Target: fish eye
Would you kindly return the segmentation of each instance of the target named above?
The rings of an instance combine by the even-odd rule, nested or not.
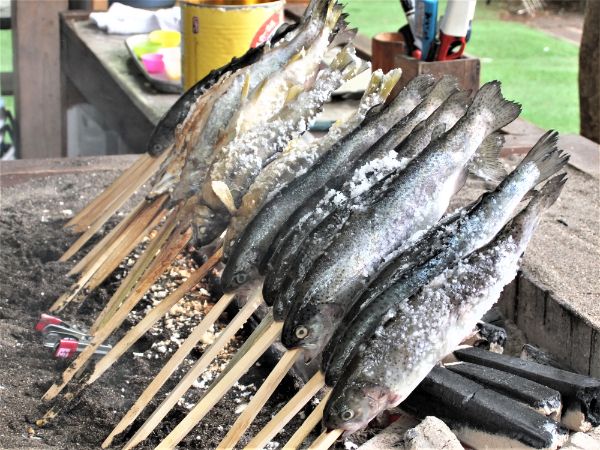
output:
[[[307,328],[304,326],[297,326],[295,330],[295,334],[298,339],[303,339],[308,336],[309,333]]]
[[[354,416],[354,411],[349,409],[344,411],[343,411],[340,416],[342,420],[347,421],[351,420]]]
[[[241,285],[245,283],[248,277],[246,273],[242,272],[236,272],[238,273],[234,274],[233,280],[237,285]]]

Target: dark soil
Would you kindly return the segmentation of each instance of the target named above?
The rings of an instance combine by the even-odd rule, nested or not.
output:
[[[53,421],[42,429],[34,424],[51,407],[39,399],[68,365],[68,361],[53,359],[50,349],[43,348],[41,335],[33,330],[38,318],[74,280],[65,276],[72,264],[55,262],[74,240],[74,236],[61,228],[70,215],[68,210],[76,212],[116,176],[116,171],[107,171],[93,175],[65,175],[39,179],[2,190],[0,225],[0,357],[0,448],[96,449],[167,360],[169,353],[152,352],[152,344],[169,338],[167,327],[160,327],[144,337],[111,368]],[[245,398],[241,390],[233,389],[188,436],[180,445],[186,448],[215,448],[238,416],[233,412]],[[109,279],[82,303],[69,305],[60,315],[67,323],[88,328],[119,283],[118,276],[124,276],[122,268],[119,274]],[[241,443],[245,443],[261,428],[292,394],[294,387],[291,379],[285,379],[276,394],[259,415]],[[117,446],[123,444],[144,421],[185,372],[180,369],[164,387],[159,395],[128,431],[113,443]],[[153,448],[184,416],[188,409],[177,406],[141,448]],[[270,361],[264,361],[239,381],[241,385],[259,384],[270,365]],[[275,440],[280,443],[285,443],[302,420],[297,416]],[[108,341],[114,343],[133,323],[137,314],[132,316]],[[192,388],[185,397],[185,403],[193,404],[202,394],[201,388]],[[186,362],[186,368],[202,353],[200,348]],[[372,432],[353,437],[354,442],[364,441]],[[139,313],[151,303],[147,300],[133,311]],[[134,356],[132,352],[145,352],[153,358]],[[308,406],[303,414],[308,414],[313,406]],[[107,230],[117,222],[114,218]]]

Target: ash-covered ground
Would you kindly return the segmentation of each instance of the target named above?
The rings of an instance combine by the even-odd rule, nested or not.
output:
[[[50,350],[42,347],[42,335],[33,330],[38,318],[76,279],[65,276],[73,263],[55,262],[76,237],[63,229],[65,222],[114,179],[117,171],[104,171],[92,175],[64,175],[38,179],[2,190],[0,227],[0,448],[96,449],[114,427],[191,330],[209,309],[219,294],[213,275],[185,298],[110,369],[52,422],[42,429],[34,424],[52,405],[42,403],[40,398],[68,365],[68,361],[53,359]],[[185,448],[215,448],[271,367],[272,361],[265,359],[252,369],[191,433],[181,444]],[[209,369],[210,373],[199,380],[141,448],[153,448],[183,418],[249,331],[247,326]],[[80,303],[70,305],[59,315],[68,323],[85,329],[90,326],[135,260],[132,254],[102,286]],[[199,261],[188,254],[178,259],[176,266],[154,286],[121,327],[108,341],[113,344],[154,305],[180,284]],[[129,430],[113,442],[117,448],[129,438],[194,362],[235,311],[229,309],[212,332],[205,335],[195,350]],[[294,393],[295,388],[292,379],[285,379],[273,398],[259,415],[241,444],[246,443]],[[310,405],[273,440],[284,444],[314,405]],[[372,435],[372,431],[351,438],[359,443]],[[106,231],[116,224],[117,217],[110,221]],[[134,204],[130,202],[122,211],[126,211]]]

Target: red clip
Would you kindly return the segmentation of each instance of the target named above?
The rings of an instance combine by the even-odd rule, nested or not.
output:
[[[36,331],[40,332],[44,329],[46,325],[51,324],[55,325],[59,325],[63,322],[60,318],[47,314],[41,314],[40,319],[40,321],[36,324],[35,329]]]
[[[66,359],[74,355],[77,351],[79,345],[78,341],[72,339],[62,338],[59,343],[55,349],[53,357],[57,358]]]

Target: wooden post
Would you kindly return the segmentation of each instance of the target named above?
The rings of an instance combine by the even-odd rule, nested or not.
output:
[[[18,155],[22,158],[44,158],[65,156],[61,147],[62,123],[61,100],[60,50],[59,27],[59,13],[68,9],[68,0],[22,1],[12,0],[13,47],[15,90],[15,104],[17,116]]]

